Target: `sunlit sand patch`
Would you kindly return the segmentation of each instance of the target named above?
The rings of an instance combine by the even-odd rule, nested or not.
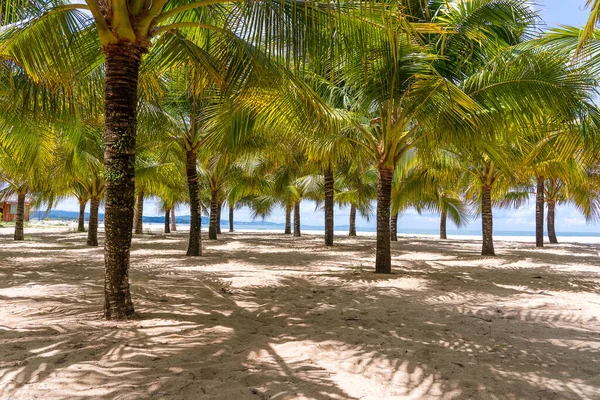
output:
[[[34,284],[32,285],[24,285],[17,287],[13,287],[0,289],[0,296],[11,297],[25,298],[48,297],[66,297],[76,293],[81,293],[81,288],[75,285],[63,284],[46,285],[38,284]]]
[[[457,398],[460,394],[459,389],[450,392],[442,388],[441,377],[437,374],[426,373],[423,368],[406,360],[392,359],[376,352],[366,352],[359,346],[349,346],[345,343],[332,341],[319,343],[308,341],[269,345],[271,351],[265,350],[257,354],[251,354],[249,361],[271,362],[278,357],[286,363],[299,379],[322,379],[330,380],[345,393],[352,393],[352,397],[374,399],[403,399],[431,397],[447,399]],[[336,398],[335,394],[330,394],[330,398]]]
[[[85,235],[53,233],[51,238],[33,234],[30,245],[47,241],[51,246],[31,248],[7,240],[0,255],[11,254],[11,261],[0,266],[0,275],[6,282],[0,293],[0,398],[22,399],[105,398],[138,399],[146,398],[285,399],[437,399],[490,398],[504,394],[507,399],[529,398],[533,390],[548,399],[592,398],[600,388],[597,371],[600,293],[598,271],[585,257],[569,258],[570,253],[595,254],[593,245],[555,246],[548,252],[532,249],[531,244],[497,244],[498,258],[479,257],[479,244],[457,240],[439,245],[436,239],[411,239],[409,247],[393,244],[394,274],[386,276],[374,275],[374,238],[342,239],[334,248],[324,248],[321,235],[292,240],[280,234],[225,234],[216,242],[204,242],[204,257],[185,257],[186,234],[136,236],[130,273],[134,303],[141,319],[124,322],[102,320],[103,248],[85,249]]]

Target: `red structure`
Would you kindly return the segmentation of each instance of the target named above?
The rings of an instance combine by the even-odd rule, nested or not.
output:
[[[12,196],[4,201],[0,201],[0,211],[2,214],[2,221],[7,222],[13,221],[16,217],[17,203],[17,196]],[[28,222],[30,215],[30,204],[27,199],[25,202],[25,214],[24,219]]]

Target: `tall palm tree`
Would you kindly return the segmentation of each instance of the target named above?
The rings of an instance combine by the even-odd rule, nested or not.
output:
[[[447,239],[447,222],[448,216],[458,228],[468,222],[467,206],[461,199],[465,189],[460,187],[460,179],[462,172],[459,161],[456,156],[446,150],[421,148],[406,157],[396,170],[392,199],[392,219],[408,207],[414,207],[418,213],[429,212],[440,213],[440,239]],[[392,240],[397,240],[396,233],[392,228]]]
[[[350,206],[349,225],[349,236],[356,236],[356,221],[357,211],[363,217],[368,220],[376,213],[371,202],[376,199],[378,174],[376,168],[366,163],[359,157],[347,161],[340,166],[340,172],[336,181],[337,189],[336,187],[335,201],[340,206]]]
[[[104,131],[105,155],[105,270],[105,318],[124,319],[135,315],[129,287],[129,254],[133,216],[134,172],[137,122],[138,86],[143,56],[150,50],[165,49],[164,58],[173,62],[183,53],[191,53],[182,42],[177,40],[177,32],[183,30],[210,31],[215,33],[227,54],[248,54],[247,39],[263,41],[263,35],[256,35],[257,30],[270,29],[272,20],[284,24],[292,24],[299,20],[291,16],[306,14],[307,7],[287,7],[287,3],[230,2],[221,0],[184,2],[177,0],[160,0],[150,3],[143,0],[120,0],[109,2],[102,0],[87,0],[83,3],[49,2],[33,0],[31,11],[16,16],[19,20],[4,33],[0,47],[0,54],[15,58],[32,77],[48,76],[57,81],[74,81],[104,63],[105,74],[105,127]],[[3,19],[13,22],[22,0],[8,0],[2,7],[4,11],[11,10]],[[230,63],[232,81],[251,66],[238,57],[237,62]],[[298,40],[280,47],[273,34],[274,49],[299,49]],[[210,71],[214,69],[201,53],[194,53],[196,61]]]

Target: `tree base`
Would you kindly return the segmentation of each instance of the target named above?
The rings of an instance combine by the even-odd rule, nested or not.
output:
[[[387,265],[382,266],[376,265],[376,268],[375,273],[378,274],[390,274],[392,273],[391,266],[387,266]]]

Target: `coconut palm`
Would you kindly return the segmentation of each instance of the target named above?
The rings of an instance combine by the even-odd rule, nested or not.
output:
[[[37,203],[49,198],[48,197],[51,193],[48,180],[44,178],[49,175],[48,165],[52,165],[53,153],[41,151],[27,158],[17,157],[11,146],[7,146],[6,143],[0,143],[0,186],[0,199],[4,200],[15,195],[17,199],[17,204],[15,222],[14,240],[24,240],[24,228],[25,206],[27,197],[31,198],[38,198]],[[43,138],[42,141],[48,140],[48,138]]]
[[[104,63],[105,79],[105,119],[104,140],[106,148],[105,157],[105,224],[106,236],[105,245],[106,283],[105,318],[126,319],[135,314],[129,290],[128,274],[134,189],[134,168],[139,75],[143,57],[149,49],[162,50],[163,58],[174,64],[183,52],[188,59],[190,54],[209,71],[214,71],[214,67],[204,56],[205,52],[192,52],[178,37],[177,33],[183,30],[210,31],[219,37],[214,43],[221,42],[223,59],[231,59],[230,55],[238,56],[236,61],[228,64],[231,72],[228,78],[235,80],[252,66],[240,54],[249,54],[246,39],[253,38],[253,42],[263,40],[263,36],[255,33],[265,28],[270,29],[272,20],[290,24],[300,20],[286,16],[306,14],[307,7],[287,7],[286,3],[269,3],[210,1],[182,2],[178,0],[159,0],[150,4],[142,0],[107,2],[100,0],[88,0],[82,3],[32,1],[31,11],[18,16],[16,11],[21,5],[21,0],[10,0],[3,4],[3,20],[10,21],[20,18],[0,38],[0,54],[17,60],[33,78],[49,77],[57,81],[74,81]],[[291,41],[289,37],[281,39],[281,43],[291,42],[285,48],[299,49],[297,40]],[[255,25],[246,27],[253,20]],[[274,44],[277,36],[271,37]],[[64,46],[65,41],[72,45]],[[275,45],[278,50],[284,47]]]
[[[420,47],[413,33],[403,28],[405,21],[403,17],[399,19],[391,18],[378,22],[386,28],[384,32],[364,33],[373,42],[357,44],[354,56],[345,66],[348,86],[357,92],[357,105],[362,105],[364,111],[372,110],[373,119],[368,123],[355,125],[361,136],[361,143],[373,158],[378,168],[379,180],[377,203],[377,234],[376,273],[391,273],[390,232],[390,203],[393,174],[399,160],[416,142],[424,139],[423,134],[439,130],[440,125],[457,127],[467,121],[477,108],[476,104],[451,82],[436,74],[432,67],[431,58],[424,47]],[[363,64],[366,59],[373,60],[368,65]],[[426,127],[430,129],[417,129],[417,126]]]
[[[359,156],[340,165],[340,172],[336,180],[335,201],[340,206],[350,206],[349,225],[349,236],[356,236],[356,219],[357,211],[363,217],[369,220],[374,214],[374,209],[371,201],[375,200],[377,193],[377,182],[378,176],[377,169],[373,166],[366,163]]]
[[[447,220],[449,216],[458,228],[468,223],[467,205],[461,200],[465,188],[461,188],[459,184],[462,172],[459,161],[456,156],[447,151],[441,150],[436,153],[434,149],[427,149],[421,148],[408,154],[397,168],[394,178],[394,184],[392,198],[392,228],[397,227],[397,223],[394,223],[394,215],[396,217],[406,209],[413,206],[419,214],[426,212],[440,213],[440,239],[447,239]],[[393,228],[391,232],[392,241],[397,241],[397,233]]]
[[[555,227],[556,206],[563,204],[572,204],[582,213],[588,222],[597,222],[600,218],[600,188],[599,184],[598,173],[596,169],[578,161],[571,161],[568,166],[570,173],[567,179],[555,178],[548,179],[545,185],[545,198],[548,207],[547,222],[547,230],[550,243],[558,243]]]

